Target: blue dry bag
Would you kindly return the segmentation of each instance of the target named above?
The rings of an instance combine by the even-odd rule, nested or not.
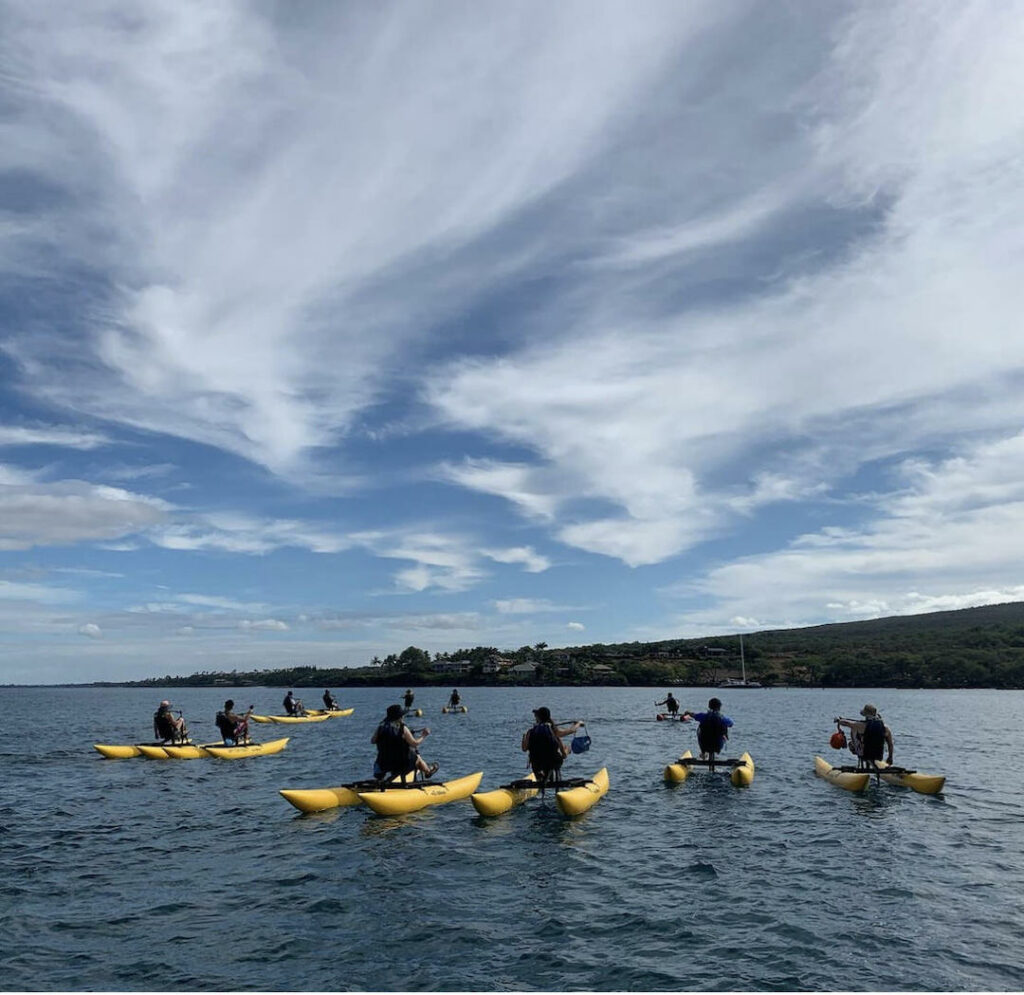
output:
[[[585,733],[581,733],[577,732],[571,741],[571,749],[573,753],[579,754],[589,751],[591,744],[591,737]],[[582,727],[585,729],[585,725]]]

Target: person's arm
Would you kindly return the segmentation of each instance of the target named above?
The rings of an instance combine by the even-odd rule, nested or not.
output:
[[[662,701],[657,701],[655,702],[656,706],[664,705],[667,704],[667,699]]]
[[[430,732],[429,728],[424,729],[420,738],[416,739],[408,726],[404,726],[403,731],[403,738],[407,744],[418,748],[423,742]]]
[[[371,744],[376,744],[378,740],[379,726],[375,730],[370,739]]]
[[[890,729],[886,725],[885,730],[885,739],[888,749],[888,756],[887,763],[892,765],[893,761],[894,744],[894,740]]]
[[[584,724],[582,721],[576,721],[571,724],[561,727],[552,724],[552,727],[559,738],[564,738],[572,734]]]
[[[529,743],[531,732],[533,730],[528,729],[523,735],[521,743],[521,750],[526,753],[529,749]]]

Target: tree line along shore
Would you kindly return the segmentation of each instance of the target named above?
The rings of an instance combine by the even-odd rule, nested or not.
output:
[[[957,610],[793,629],[744,633],[742,662],[747,678],[771,687],[1024,688],[1024,602]],[[358,667],[317,667],[300,665],[288,668],[198,672],[187,676],[164,676],[132,681],[94,683],[100,686],[224,686],[321,687],[581,685],[656,686],[712,686],[741,674],[740,640],[737,634],[698,638],[551,648],[545,642],[512,650],[481,646],[433,654],[414,646]]]

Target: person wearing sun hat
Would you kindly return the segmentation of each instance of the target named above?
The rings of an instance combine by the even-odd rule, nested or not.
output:
[[[887,752],[887,765],[893,764],[894,741],[891,730],[886,726],[874,704],[868,703],[860,710],[862,720],[838,718],[837,725],[849,727],[851,734],[848,748],[858,757],[858,766],[875,766],[883,757],[883,753]]]
[[[183,742],[187,737],[187,732],[184,720],[180,714],[176,717],[171,710],[171,702],[163,699],[154,715],[153,720],[155,737],[161,742]]]
[[[578,721],[560,727],[553,722],[550,709],[544,705],[533,710],[535,724],[523,734],[521,747],[523,752],[528,752],[530,766],[538,782],[543,784],[548,780],[557,780],[563,762],[570,750],[560,741],[581,727],[585,723]]]

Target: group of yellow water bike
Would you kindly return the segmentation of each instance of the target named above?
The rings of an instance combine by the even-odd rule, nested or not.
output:
[[[398,815],[469,797],[480,816],[497,816],[535,797],[552,793],[557,810],[568,817],[585,813],[609,791],[608,771],[604,767],[588,778],[563,778],[561,765],[568,755],[588,752],[591,743],[584,720],[556,724],[547,706],[534,709],[534,724],[524,732],[521,745],[529,760],[529,775],[489,791],[479,792],[482,771],[449,781],[434,781],[440,764],[428,764],[419,751],[431,730],[412,730],[403,719],[422,710],[412,708],[412,691],[407,691],[404,704],[392,704],[370,738],[377,750],[373,777],[334,787],[281,789],[280,794],[303,814],[363,804],[379,815]],[[261,744],[248,741],[248,722],[316,722],[353,714],[354,708],[342,709],[326,689],[323,709],[306,709],[289,691],[282,716],[257,716],[252,705],[243,715],[236,714],[230,698],[216,718],[224,742],[192,745],[183,717],[164,700],[154,717],[154,730],[160,742],[127,746],[95,745],[105,757],[139,756],[186,759],[202,756],[231,757],[265,755],[283,750],[288,738]],[[941,791],[946,778],[892,765],[893,736],[873,705],[864,705],[859,719],[838,718],[830,743],[836,749],[850,748],[858,763],[833,767],[820,757],[815,757],[815,773],[837,786],[854,792],[866,789],[872,778],[929,795]],[[756,767],[748,751],[733,759],[722,756],[733,720],[722,713],[720,699],[711,698],[705,711],[682,713],[696,725],[700,757],[694,757],[689,749],[663,770],[666,784],[679,785],[695,770],[727,774],[732,784],[742,788],[752,784]],[[456,697],[441,710],[451,715],[460,703]]]
[[[289,740],[289,736],[261,743],[253,741],[249,734],[249,723],[284,724],[303,724],[324,722],[332,718],[351,716],[355,708],[340,708],[329,689],[324,689],[322,709],[306,709],[290,690],[283,701],[284,715],[257,715],[252,704],[245,713],[236,713],[233,699],[226,700],[222,709],[217,712],[214,721],[221,736],[221,741],[199,744],[193,743],[183,713],[173,708],[169,700],[162,700],[153,716],[154,741],[149,743],[121,744],[94,744],[94,748],[107,759],[120,759],[143,756],[152,759],[194,759],[205,757],[228,759],[270,755],[282,752]]]

